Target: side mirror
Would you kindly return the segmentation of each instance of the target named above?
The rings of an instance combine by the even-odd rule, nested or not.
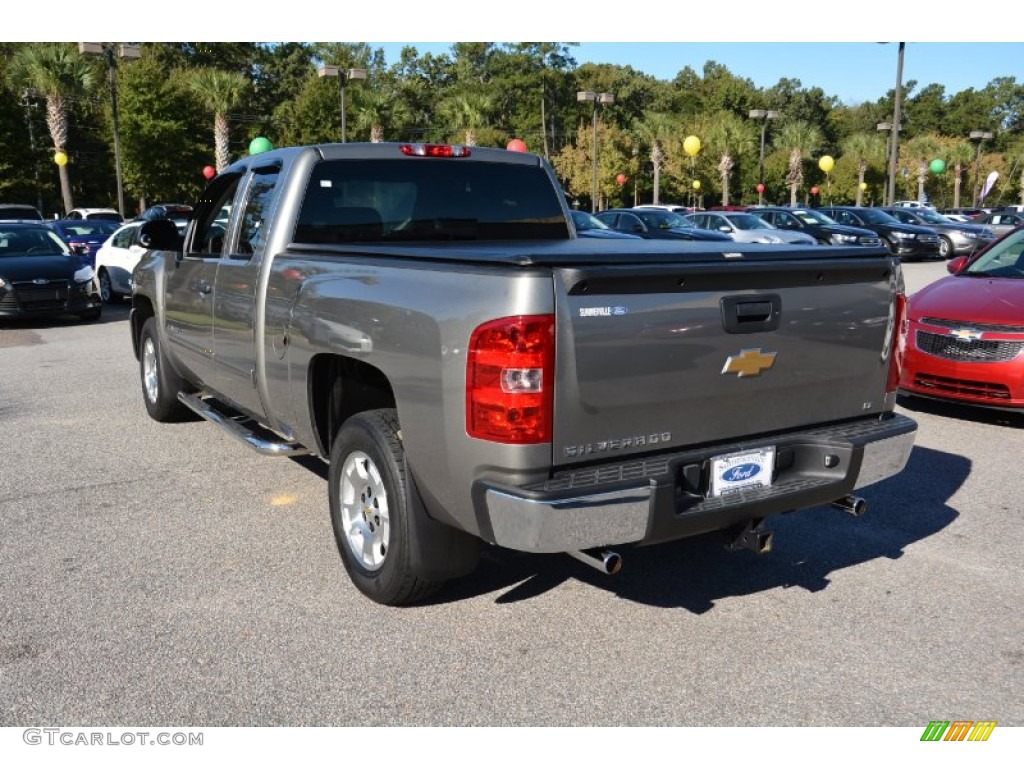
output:
[[[959,256],[950,260],[947,264],[947,271],[951,274],[959,274],[967,264],[969,257],[967,256]]]
[[[139,237],[139,244],[150,250],[178,250],[180,241],[177,228],[172,220],[160,220],[148,221],[142,225]]]

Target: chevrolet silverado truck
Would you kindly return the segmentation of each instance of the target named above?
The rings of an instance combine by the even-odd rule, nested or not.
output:
[[[327,462],[329,509],[339,553],[356,588],[376,602],[397,606],[423,599],[448,580],[471,573],[485,544],[531,553],[567,553],[610,574],[622,564],[616,548],[654,544],[713,531],[728,531],[730,544],[765,552],[772,540],[762,521],[776,514],[832,503],[858,516],[866,507],[854,490],[900,473],[912,448],[917,424],[894,410],[901,365],[905,299],[900,263],[881,248],[578,239],[558,180],[546,160],[531,154],[479,147],[374,143],[284,148],[242,158],[211,179],[182,236],[171,221],[147,222],[141,240],[148,250],[134,271],[130,327],[147,413],[159,422],[200,415],[255,450],[273,456],[313,455]]]

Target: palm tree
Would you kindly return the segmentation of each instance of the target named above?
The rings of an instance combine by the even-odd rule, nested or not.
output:
[[[203,68],[188,72],[185,76],[188,87],[207,109],[214,112],[215,167],[219,174],[229,165],[229,127],[227,117],[228,112],[240,102],[250,82],[244,75],[211,68]]]
[[[358,102],[355,122],[357,130],[368,131],[371,142],[378,143],[384,141],[386,131],[392,131],[412,120],[412,112],[406,103],[392,88],[372,88],[363,92]]]
[[[917,200],[923,200],[925,196],[925,184],[928,177],[930,162],[943,152],[941,141],[937,137],[927,134],[915,136],[906,143],[905,147],[908,155],[914,163],[918,186]]]
[[[16,87],[30,89],[43,94],[46,102],[46,120],[55,151],[66,154],[69,124],[68,117],[68,101],[84,94],[91,88],[96,80],[94,67],[77,50],[72,43],[46,42],[42,43],[31,43],[18,50],[11,63],[10,80]],[[69,173],[67,165],[59,165],[59,177],[63,204],[66,212],[74,209]]]
[[[863,191],[862,186],[870,162],[877,161],[884,165],[885,141],[876,133],[861,132],[863,133],[852,134],[843,141],[841,148],[843,156],[853,159],[857,162],[858,173],[857,182],[856,206],[862,206],[863,200]]]
[[[709,150],[721,156],[717,165],[722,189],[722,206],[729,206],[729,185],[730,175],[735,163],[734,158],[745,156],[755,151],[758,145],[754,129],[747,121],[743,121],[731,112],[719,112],[708,125],[706,134]]]
[[[960,208],[960,196],[964,169],[969,167],[975,157],[975,150],[969,141],[961,139],[956,141],[946,149],[946,153],[953,165],[954,179],[953,208]]]
[[[636,124],[636,130],[642,142],[650,146],[650,159],[652,167],[653,204],[659,204],[660,194],[660,178],[666,158],[665,147],[672,137],[678,133],[677,123],[671,116],[665,113],[648,113],[643,120]]]
[[[791,195],[790,204],[795,206],[797,202],[797,193],[804,180],[802,164],[804,156],[810,154],[823,143],[823,134],[818,127],[804,121],[794,120],[783,124],[778,133],[773,143],[776,148],[790,150],[789,167],[786,182],[790,187]]]
[[[465,146],[476,146],[477,136],[477,131],[487,125],[489,116],[493,108],[494,100],[482,90],[477,89],[457,92],[441,100],[437,107],[438,115],[457,132],[465,131]]]

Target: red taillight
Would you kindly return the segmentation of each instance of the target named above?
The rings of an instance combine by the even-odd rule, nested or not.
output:
[[[894,319],[890,344],[888,377],[887,378],[886,391],[891,393],[897,390],[901,376],[905,351],[907,326],[907,298],[903,292],[897,292],[894,296]]]
[[[447,158],[462,157],[469,157],[471,153],[469,147],[457,145],[440,145],[416,143],[418,144],[400,144],[400,151],[407,156],[432,157],[443,157]]]
[[[553,414],[554,352],[554,315],[533,315],[502,318],[479,326],[471,336],[467,356],[466,401],[466,430],[471,437],[507,444],[532,444],[550,442]]]

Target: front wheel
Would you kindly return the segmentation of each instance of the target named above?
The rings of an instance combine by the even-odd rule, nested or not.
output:
[[[140,375],[145,406],[151,418],[159,422],[173,422],[185,420],[190,417],[191,411],[177,399],[178,393],[184,389],[184,382],[171,368],[162,351],[157,332],[156,318],[150,317],[144,323],[140,337]]]
[[[424,578],[415,572],[412,565],[412,534],[409,480],[406,475],[404,453],[399,433],[397,414],[394,409],[380,409],[356,414],[345,422],[335,439],[331,450],[329,476],[329,499],[332,524],[338,549],[350,579],[363,594],[376,602],[387,605],[404,605],[421,600],[436,591],[444,582]]]
[[[113,289],[112,282],[107,271],[104,269],[99,272],[98,278],[99,284],[99,289],[101,300],[105,303],[111,303],[114,299],[116,295]]]
[[[951,240],[944,236],[940,236],[939,245],[939,254],[942,259],[949,259],[953,254],[953,246]]]

